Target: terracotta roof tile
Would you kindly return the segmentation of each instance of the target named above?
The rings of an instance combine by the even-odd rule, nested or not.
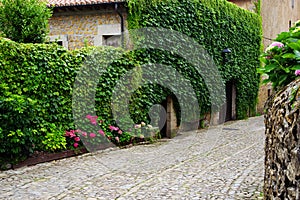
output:
[[[87,5],[100,4],[110,3],[119,2],[123,2],[126,0],[48,0],[48,6],[60,7],[73,6]]]

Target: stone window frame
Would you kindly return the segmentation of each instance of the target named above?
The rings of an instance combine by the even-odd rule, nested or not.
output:
[[[104,24],[102,25],[98,25],[98,28],[97,37],[95,37],[94,42],[94,46],[103,46],[104,44],[104,36],[120,36],[121,34],[121,25],[119,24]]]
[[[50,42],[62,42],[62,46],[66,48],[67,50],[68,48],[68,36],[66,35],[51,35],[53,36],[49,36]]]

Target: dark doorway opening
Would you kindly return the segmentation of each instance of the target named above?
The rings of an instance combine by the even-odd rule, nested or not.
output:
[[[235,120],[236,118],[236,87],[234,82],[233,81],[230,81],[226,82],[226,106],[225,123],[226,121]]]
[[[232,84],[231,82],[227,82],[226,85],[226,112],[225,121],[229,121],[232,120]]]
[[[167,136],[167,121],[166,121],[162,118],[160,118],[159,125],[159,127],[161,131],[160,130],[161,136],[162,138],[166,138]],[[167,99],[165,99],[161,104],[164,108],[166,112],[167,110]]]

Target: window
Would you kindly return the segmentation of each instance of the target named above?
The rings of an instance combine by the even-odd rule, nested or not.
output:
[[[112,46],[117,47],[121,46],[121,35],[103,35],[102,45],[108,46]]]
[[[119,24],[109,24],[105,25],[102,25],[98,26],[98,34],[96,38],[95,36],[94,45],[97,46],[102,46],[104,45],[109,46],[113,46],[117,47],[121,45],[121,25]]]
[[[67,35],[57,35],[53,36],[50,36],[50,43],[53,43],[54,42],[66,48],[67,50],[68,48],[68,39]]]

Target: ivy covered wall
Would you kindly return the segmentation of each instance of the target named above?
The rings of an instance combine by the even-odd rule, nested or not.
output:
[[[129,11],[128,21],[129,29],[135,29],[145,27],[160,27],[173,30],[178,31],[196,40],[213,58],[222,76],[224,83],[229,81],[234,82],[237,87],[237,118],[241,119],[255,113],[259,83],[259,76],[256,72],[256,68],[260,65],[259,56],[261,51],[262,31],[262,25],[260,16],[254,13],[242,9],[235,5],[224,0],[185,0],[179,1],[175,0],[165,0],[161,1],[155,0],[150,1],[138,0],[130,0],[127,2]],[[179,70],[184,68],[188,65],[183,60],[166,52],[158,53],[165,56],[158,56],[157,51],[153,50],[151,54],[148,49],[148,58],[151,62],[169,64]],[[193,85],[197,86],[199,102],[201,101],[201,112],[208,111],[210,106],[208,91],[200,76],[190,77],[190,80],[194,79],[198,82]],[[223,63],[222,50],[226,48],[230,48],[231,52],[228,56],[228,62]],[[173,62],[175,58],[180,62]]]

